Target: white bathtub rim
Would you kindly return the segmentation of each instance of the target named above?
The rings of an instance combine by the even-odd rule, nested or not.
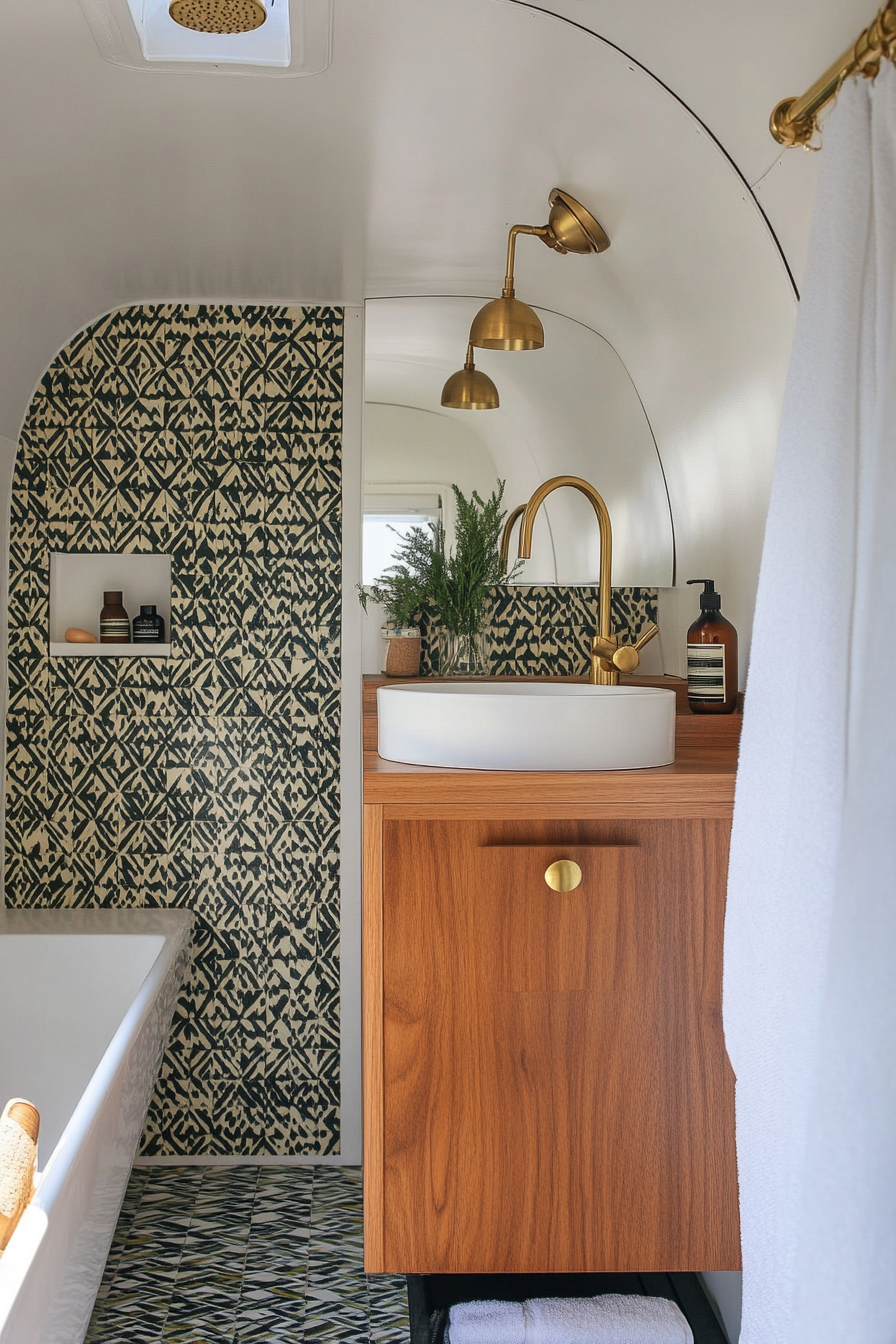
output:
[[[171,912],[184,917],[174,922],[169,934],[135,932],[133,936],[163,936],[163,942],[137,993],[108,1046],[63,1131],[42,1175],[35,1199],[38,1205],[49,1213],[70,1168],[75,1154],[89,1134],[111,1087],[117,1070],[143,1026],[172,964],[189,936],[193,916],[188,912]]]
[[[116,916],[108,921],[100,919],[52,920],[53,915],[79,915],[83,912],[10,912],[0,924],[0,933],[42,935],[63,933],[77,933],[163,937],[162,945],[70,1117],[42,1174],[36,1192],[0,1260],[0,1334],[3,1329],[48,1226],[50,1213],[92,1129],[114,1081],[118,1069],[142,1029],[172,965],[189,939],[193,921],[192,912],[181,910],[158,911],[84,911],[87,916]],[[43,928],[40,916],[48,916]],[[137,916],[122,921],[118,916]],[[10,919],[8,915],[27,917]]]

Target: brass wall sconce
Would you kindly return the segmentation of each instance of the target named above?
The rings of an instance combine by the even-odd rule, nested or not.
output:
[[[467,361],[464,368],[449,379],[442,392],[442,405],[462,409],[488,409],[498,406],[498,395],[491,380],[486,380],[493,393],[494,400],[477,402],[469,396],[457,399],[463,385],[458,380],[486,377],[473,369],[472,348],[519,351],[543,348],[544,330],[535,310],[515,297],[514,271],[516,238],[523,233],[540,238],[547,246],[561,254],[589,255],[606,251],[611,241],[602,227],[584,206],[567,193],[555,188],[549,198],[551,209],[547,226],[514,225],[509,232],[505,281],[501,297],[486,304],[476,316],[471,327]]]
[[[515,297],[514,270],[516,237],[522,233],[540,238],[547,246],[563,255],[570,252],[580,255],[599,253],[610,247],[610,240],[601,226],[580,202],[559,189],[554,189],[549,198],[551,210],[547,226],[514,225],[509,232],[506,274],[501,298],[486,304],[477,315],[471,327],[470,339],[473,347],[507,350],[525,350],[542,348],[544,343],[543,326],[533,309]]]

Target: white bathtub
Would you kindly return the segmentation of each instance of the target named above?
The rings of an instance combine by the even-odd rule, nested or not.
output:
[[[82,1344],[151,1097],[185,964],[192,915],[184,911],[0,911],[0,1106],[13,1094],[33,1101],[40,1111],[39,1188],[0,1261],[0,1344]]]

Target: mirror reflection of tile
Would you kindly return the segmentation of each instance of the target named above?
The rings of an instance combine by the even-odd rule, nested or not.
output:
[[[503,676],[572,676],[587,674],[589,640],[595,628],[599,590],[597,586],[542,586],[508,585],[494,589],[489,632],[489,674]],[[612,599],[613,629],[623,633],[623,642],[634,642],[640,629],[657,622],[658,589],[642,587],[613,588]],[[438,651],[434,620],[426,614],[422,626],[421,674],[438,674]]]

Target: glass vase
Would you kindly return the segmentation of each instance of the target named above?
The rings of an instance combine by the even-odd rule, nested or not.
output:
[[[453,634],[443,627],[439,633],[439,675],[445,677],[486,677],[489,672],[489,661],[490,643],[486,629],[470,634]]]

